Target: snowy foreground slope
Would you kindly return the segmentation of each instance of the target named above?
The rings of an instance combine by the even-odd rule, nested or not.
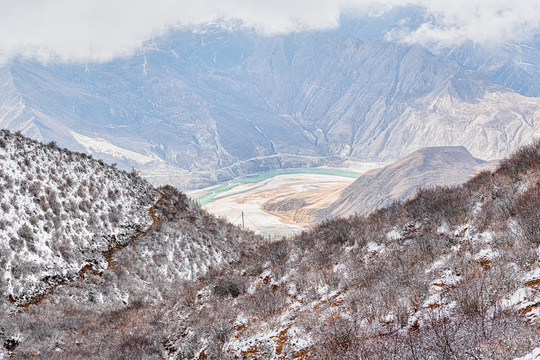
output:
[[[57,341],[62,331],[71,332],[78,327],[77,322],[68,325],[62,321],[74,307],[81,311],[115,310],[146,298],[154,302],[175,294],[181,282],[201,276],[212,267],[218,267],[221,263],[233,261],[239,257],[239,244],[253,242],[252,235],[241,232],[238,228],[210,216],[189,201],[186,196],[169,187],[155,189],[134,172],[126,173],[85,155],[58,148],[55,144],[44,145],[19,135],[2,130],[0,135],[0,323],[0,357],[17,349],[24,350],[20,353],[23,358],[34,352],[40,358],[52,358],[33,346],[39,340],[47,339]],[[47,322],[38,334],[27,322],[37,321],[36,310],[44,316]],[[61,321],[58,328],[50,322]],[[53,309],[57,312],[53,317],[48,315]],[[88,354],[82,357],[95,357]]]
[[[326,222],[307,233],[260,248],[256,254],[225,270],[209,284],[196,284],[191,302],[180,302],[169,315],[182,314],[179,329],[172,339],[171,355],[178,358],[331,359],[493,359],[532,358],[540,342],[539,322],[540,308],[540,268],[538,264],[540,239],[540,188],[540,142],[519,151],[492,173],[486,170],[462,186],[431,188],[420,191],[415,198],[404,203],[398,203],[365,217],[353,217]]]
[[[16,134],[0,130],[0,247],[2,256],[0,270],[0,296],[9,296],[22,304],[31,296],[41,292],[52,284],[74,277],[86,265],[91,265],[96,272],[108,266],[102,253],[117,243],[125,243],[138,232],[148,227],[152,222],[147,209],[158,199],[159,194],[146,182],[132,174],[118,171],[112,167],[91,159],[84,154],[78,154],[59,149],[53,144],[46,146]]]
[[[10,303],[5,295],[0,301],[0,357],[61,359],[112,358],[152,359],[533,359],[540,349],[540,267],[538,263],[540,239],[540,146],[539,142],[522,149],[501,164],[495,172],[484,171],[461,186],[429,188],[421,191],[411,200],[395,204],[364,217],[359,216],[329,221],[293,238],[269,243],[207,214],[172,187],[161,188],[159,201],[144,206],[153,219],[151,224],[108,258],[106,267],[84,273],[52,289],[33,303]],[[32,278],[25,273],[20,279]]]

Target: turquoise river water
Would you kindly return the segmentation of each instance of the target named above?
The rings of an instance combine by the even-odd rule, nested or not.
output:
[[[261,173],[257,175],[234,180],[219,186],[213,189],[208,193],[198,198],[197,202],[202,206],[206,205],[216,200],[216,197],[220,194],[233,188],[241,184],[246,184],[259,182],[279,175],[300,174],[321,174],[345,177],[350,178],[358,178],[362,173],[337,169],[323,168],[310,168],[308,169],[292,169],[274,170]]]

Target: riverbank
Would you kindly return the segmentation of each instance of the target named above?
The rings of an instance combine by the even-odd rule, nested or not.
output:
[[[373,163],[359,165],[353,169],[316,168],[310,169],[288,169],[265,172],[258,175],[236,180],[219,186],[188,192],[189,196],[198,201],[204,209],[214,215],[226,218],[230,222],[242,227],[242,213],[244,213],[244,224],[245,228],[265,236],[273,238],[292,235],[306,229],[309,224],[296,225],[286,219],[266,212],[262,210],[263,203],[283,195],[298,194],[308,190],[319,189],[323,192],[327,189],[332,190],[345,188],[365,171],[381,166]]]
[[[203,206],[207,205],[220,198],[220,194],[228,191],[240,185],[245,184],[257,183],[278,176],[304,174],[325,175],[329,175],[355,179],[363,174],[360,172],[328,168],[309,168],[307,169],[288,169],[267,171],[256,175],[234,180],[224,184],[215,187],[207,188],[201,192],[206,194],[196,197],[199,192],[193,192],[194,195],[199,205]]]

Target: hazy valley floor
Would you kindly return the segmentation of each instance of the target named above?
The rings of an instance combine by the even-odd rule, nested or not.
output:
[[[205,210],[216,216],[224,218],[235,225],[242,226],[242,211],[244,215],[244,227],[266,237],[277,238],[296,234],[307,228],[310,224],[281,212],[272,214],[263,210],[263,205],[268,201],[283,196],[301,195],[303,192],[316,190],[321,197],[329,196],[330,198],[351,184],[355,179],[350,177],[335,175],[310,173],[312,174],[289,174],[279,175],[253,183],[240,184],[217,195],[213,201],[203,206]],[[339,170],[362,172],[381,166],[380,164],[370,163],[357,164],[353,167]],[[194,199],[198,199],[214,190],[216,186],[186,193]]]

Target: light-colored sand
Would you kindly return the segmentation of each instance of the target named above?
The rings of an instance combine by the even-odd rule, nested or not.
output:
[[[313,190],[320,190],[322,195],[325,189],[341,189],[352,183],[355,179],[339,176],[320,174],[287,174],[273,177],[256,183],[242,184],[222,193],[217,196],[215,201],[202,207],[213,215],[225,218],[236,225],[242,226],[242,212],[244,212],[244,220],[245,228],[272,238],[277,238],[301,232],[305,227],[291,224],[294,219],[289,218],[286,214],[278,213],[281,217],[265,212],[261,208],[264,203],[281,196],[298,194],[301,198],[301,193],[313,194]],[[194,198],[205,194],[205,189],[187,193]],[[374,168],[374,164],[366,168]],[[289,222],[285,224],[282,220]]]
[[[215,201],[204,206],[205,210],[217,216],[223,217],[235,224],[241,226],[242,222],[242,212],[244,212],[244,223],[246,228],[265,236],[276,238],[287,236],[300,232],[307,228],[282,222],[280,217],[265,212],[260,208],[265,202],[281,195],[297,193],[316,188],[322,188],[341,183],[350,184],[354,179],[337,176],[314,174],[294,174],[290,175],[281,175],[257,183],[243,184],[220,194]]]
[[[340,169],[343,170],[364,173],[374,169],[380,168],[391,163],[389,162],[363,162],[352,160],[347,160],[340,164]],[[321,166],[320,168],[333,168],[331,167]]]
[[[319,211],[330,206],[337,201],[338,201],[343,190],[351,184],[350,182],[341,182],[333,185],[317,188],[307,190],[302,192],[281,194],[269,200],[262,205],[262,210],[280,217],[282,222],[289,224],[293,224],[301,226],[311,226],[316,220],[317,215]]]

